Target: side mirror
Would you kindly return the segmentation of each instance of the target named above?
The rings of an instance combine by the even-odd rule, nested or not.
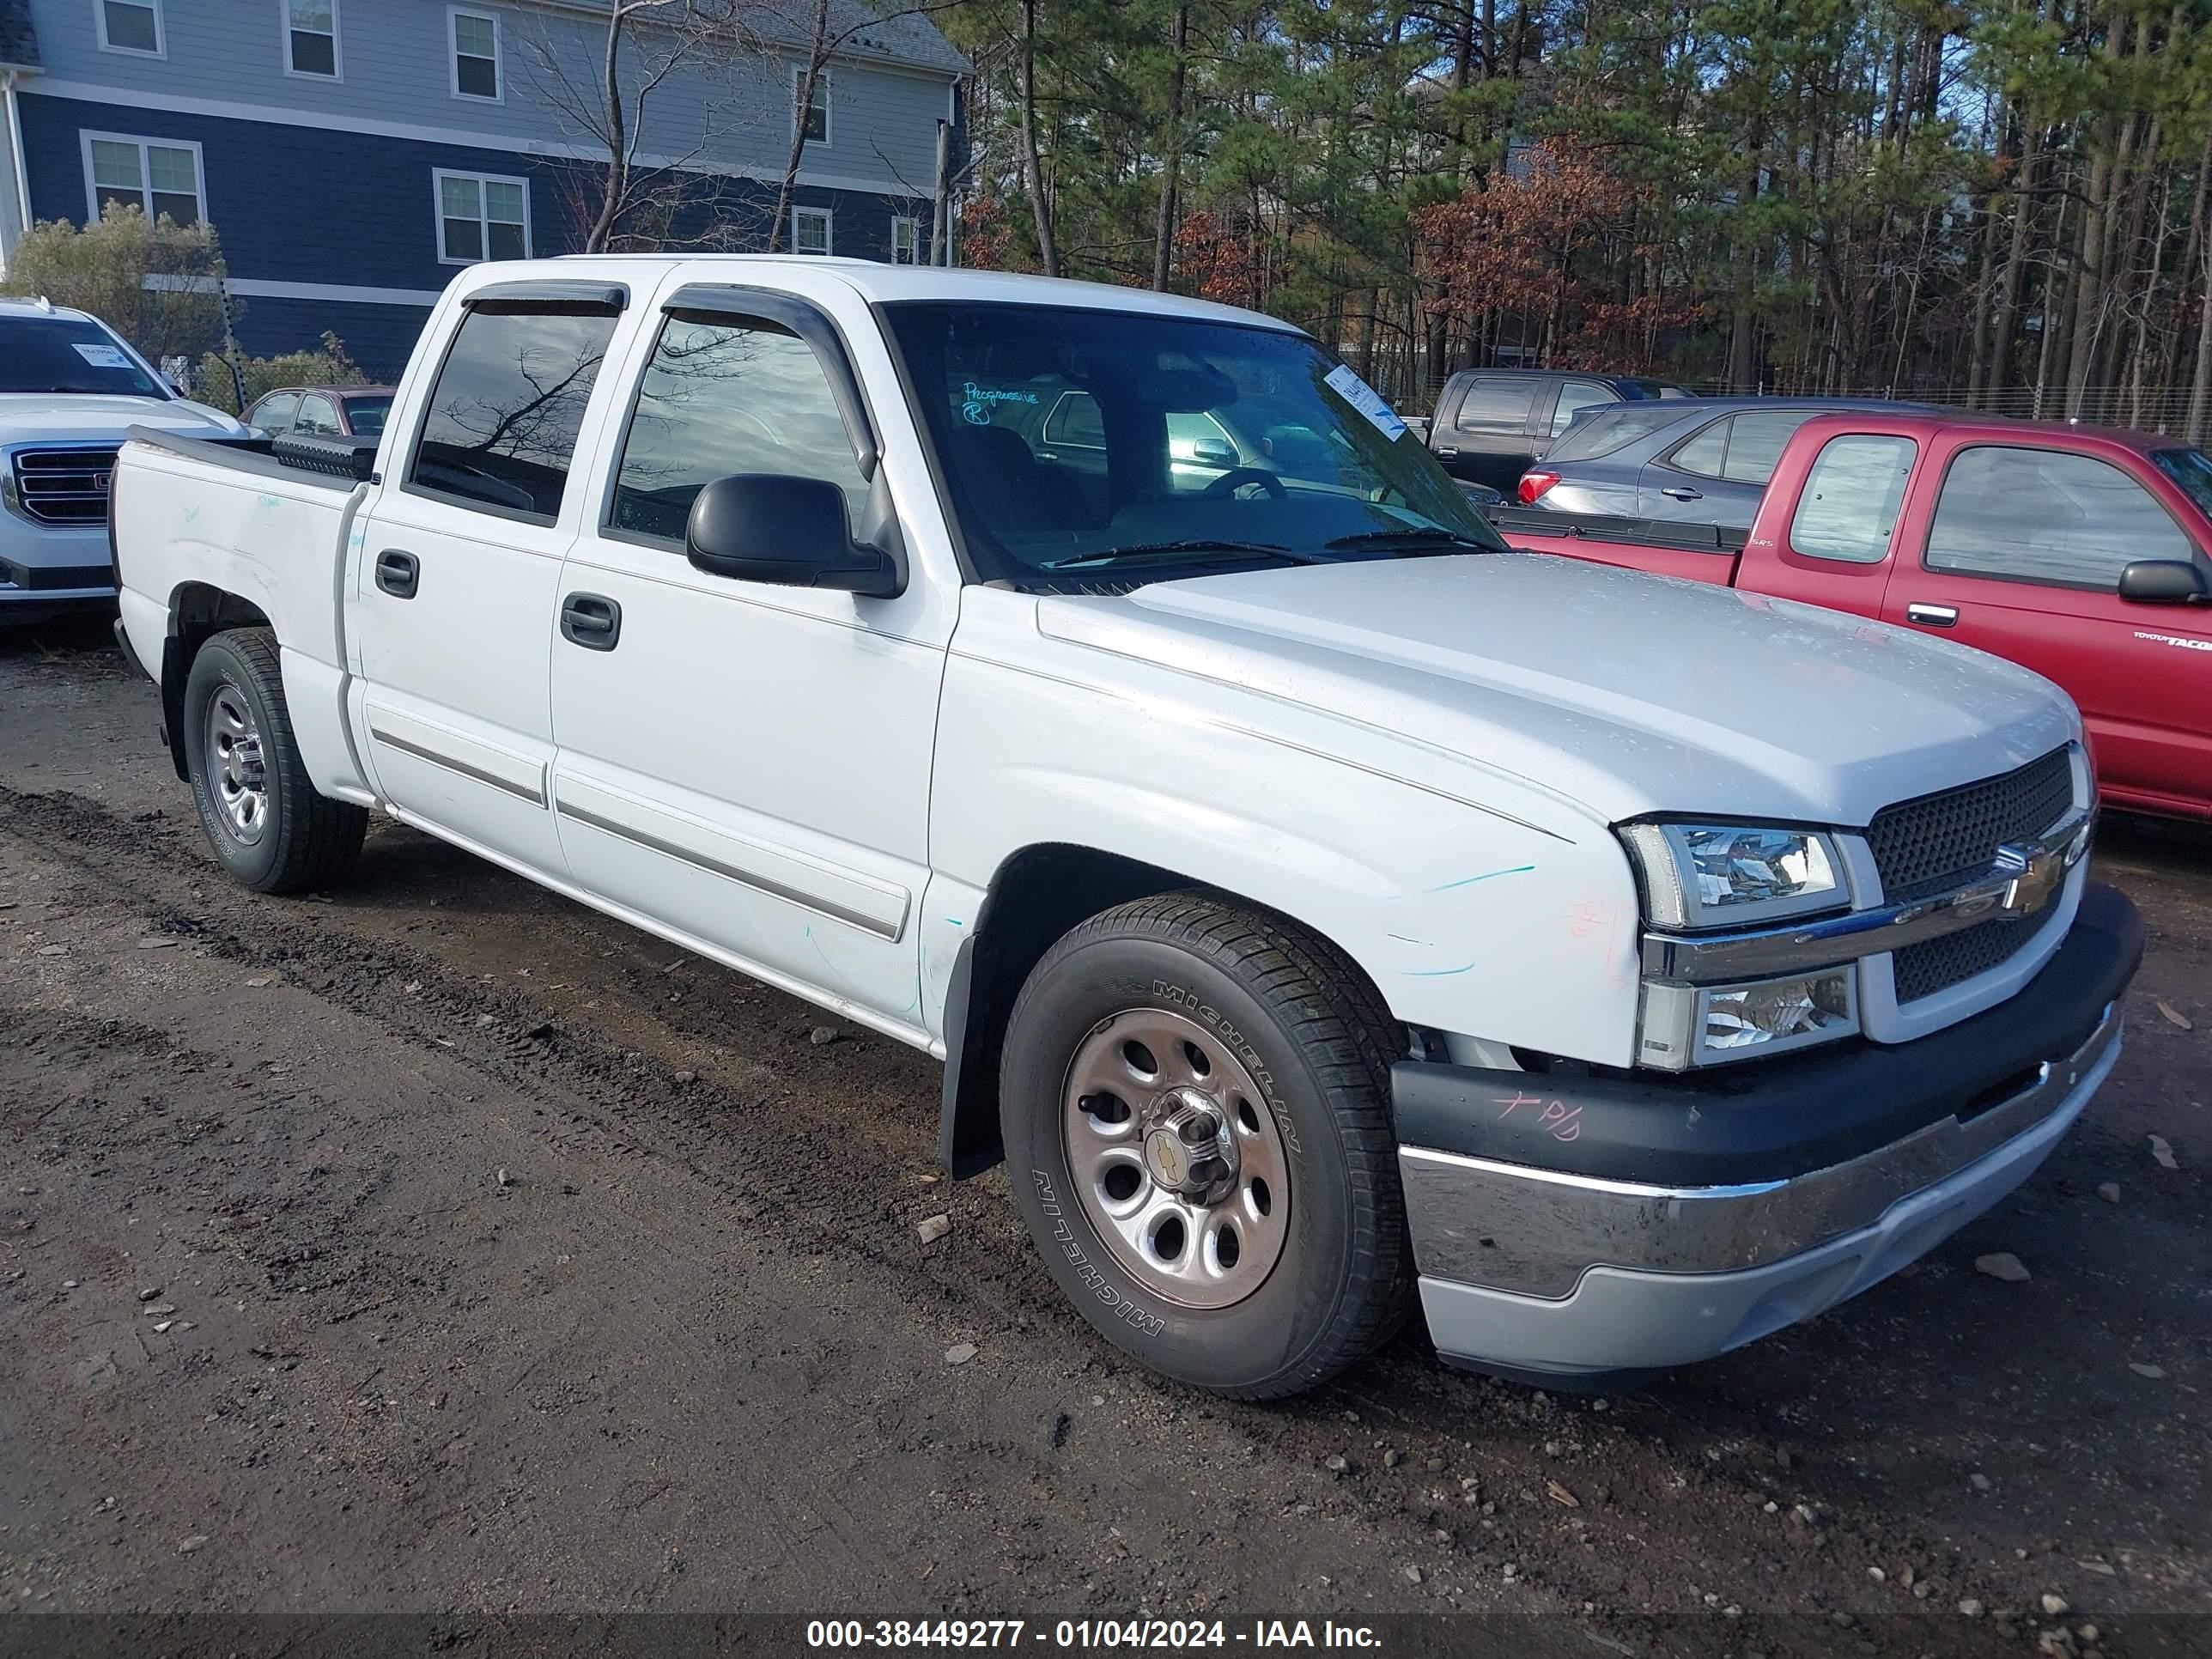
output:
[[[1237,465],[1237,453],[1232,444],[1219,438],[1200,438],[1193,441],[1192,457],[1194,463],[1201,465],[1229,468]]]
[[[878,548],[854,542],[844,492],[830,481],[775,474],[738,474],[714,479],[701,489],[691,507],[687,525],[686,554],[692,566],[719,576],[793,586],[843,591],[866,597],[891,598],[904,591],[904,573],[896,559]]]
[[[2212,584],[2209,584],[2203,570],[2191,562],[2181,560],[2137,560],[2126,564],[2119,575],[2117,591],[2120,599],[2141,604],[2183,605],[2203,603],[2212,599]]]

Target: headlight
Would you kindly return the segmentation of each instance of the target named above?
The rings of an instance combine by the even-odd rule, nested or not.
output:
[[[1845,907],[1849,901],[1839,857],[1829,836],[1808,830],[1723,825],[1644,823],[1624,825],[1619,834],[1642,871],[1650,922],[1662,927],[1686,928],[1750,926]]]
[[[1673,1070],[1765,1056],[1858,1032],[1855,967],[1850,964],[1774,979],[1723,986],[1694,986],[1647,981],[1638,1033],[1639,1060],[1645,1065]]]

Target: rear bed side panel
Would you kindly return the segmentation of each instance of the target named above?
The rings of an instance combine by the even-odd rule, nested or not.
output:
[[[1715,550],[1691,550],[1567,536],[1539,536],[1517,526],[1504,532],[1511,545],[1528,550],[1571,556],[1589,562],[1723,586],[1733,585],[1740,559],[1735,554]]]
[[[305,473],[291,477],[226,467],[218,462],[136,441],[124,447],[114,475],[112,509],[123,584],[122,612],[133,648],[149,670],[161,663],[175,606],[195,584],[234,596],[268,617],[283,653],[288,701],[311,776],[324,793],[363,799],[365,786],[343,730],[343,687],[345,666],[339,601],[352,516],[366,490]]]

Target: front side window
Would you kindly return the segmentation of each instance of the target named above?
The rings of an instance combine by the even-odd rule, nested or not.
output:
[[[1923,560],[1927,568],[2045,583],[2114,588],[2123,567],[2133,560],[2191,560],[2195,550],[2169,515],[2142,487],[2118,467],[2087,456],[2027,447],[1986,446],[1964,450],[1951,462],[1937,502]]]
[[[1558,395],[1551,426],[1551,434],[1556,436],[1565,432],[1577,410],[1619,402],[1618,395],[1607,387],[1595,383],[1570,380],[1563,385]]]
[[[1538,390],[1538,382],[1529,378],[1478,377],[1469,385],[1455,417],[1455,425],[1463,429],[1516,433],[1524,432]]]
[[[608,515],[609,529],[680,546],[694,498],[714,478],[738,473],[771,473],[833,482],[843,490],[853,522],[860,523],[868,491],[824,370],[806,342],[775,322],[702,313],[672,313],[645,372],[628,431]]]
[[[921,242],[919,218],[896,215],[891,221],[891,258],[894,264],[912,265],[921,264]]]
[[[829,146],[830,143],[830,76],[825,67],[815,76],[811,95],[801,107],[800,100],[808,92],[804,65],[795,65],[793,71],[793,88],[794,118],[803,123],[803,135],[805,143]]]
[[[106,50],[161,57],[166,50],[161,0],[96,0],[100,46]]]
[[[117,136],[86,134],[85,150],[94,214],[97,216],[111,204],[137,206],[152,220],[165,216],[181,226],[198,224],[204,216],[198,147]]]
[[[1176,315],[1129,315],[1036,305],[902,301],[884,307],[949,490],[963,548],[984,580],[1075,579],[1092,572],[1163,580],[1201,570],[1498,550],[1503,544],[1425,448],[1370,388],[1301,333]]]
[[[290,430],[297,416],[301,398],[297,392],[272,393],[258,405],[248,424],[268,436],[282,435]]]
[[[1917,444],[1903,437],[1855,434],[1832,439],[1823,447],[1808,476],[1791,524],[1790,542],[1795,551],[1809,556],[1862,564],[1879,563],[1887,556],[1905,485],[1917,454]]]
[[[169,394],[107,329],[87,318],[25,315],[0,316],[0,394],[102,393],[166,399]]]
[[[523,179],[453,173],[441,171],[434,174],[438,191],[440,257],[444,264],[468,264],[487,259],[517,259],[529,257],[530,243],[528,184]]]
[[[793,211],[792,247],[799,254],[827,256],[831,251],[831,213],[823,210],[794,208]]]
[[[487,303],[467,311],[441,367],[408,476],[410,489],[508,514],[550,523],[559,512],[573,451],[617,316],[610,309],[588,306],[520,307]]]
[[[457,97],[497,101],[502,97],[500,21],[495,13],[454,9],[449,13],[453,62],[453,93]]]
[[[285,8],[287,70],[295,75],[335,78],[338,76],[337,11],[338,0],[283,0]]]

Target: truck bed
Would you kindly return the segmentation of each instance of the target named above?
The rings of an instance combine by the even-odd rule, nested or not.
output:
[[[1556,512],[1502,505],[1488,510],[1489,521],[1513,546],[1720,585],[1732,585],[1749,532],[1741,529],[1673,520]]]

